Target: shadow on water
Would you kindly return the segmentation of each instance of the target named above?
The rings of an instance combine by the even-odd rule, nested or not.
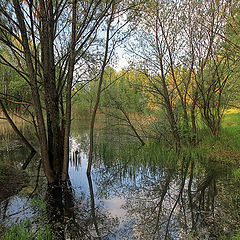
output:
[[[19,211],[17,203],[21,200],[31,213],[22,211],[18,218],[23,219],[31,218],[34,225],[39,225],[39,221],[34,220],[43,214],[56,239],[127,239],[131,240],[138,239],[148,240],[167,239],[220,239],[225,236],[229,240],[236,229],[240,228],[240,206],[239,202],[240,196],[239,183],[233,180],[230,168],[219,166],[217,164],[203,163],[202,159],[195,159],[188,155],[170,162],[169,158],[166,162],[158,155],[154,161],[140,160],[140,156],[133,151],[126,153],[126,149],[121,148],[118,152],[110,151],[105,148],[98,148],[98,152],[95,152],[95,161],[91,177],[86,176],[88,135],[84,133],[71,139],[71,160],[69,168],[70,179],[66,184],[59,186],[47,186],[41,183],[42,192],[34,194],[33,198],[44,198],[46,206],[44,213],[33,208],[32,199],[27,199],[25,194],[8,199],[1,204],[0,218],[2,223],[6,224],[15,222],[16,218],[11,222],[12,210]]]

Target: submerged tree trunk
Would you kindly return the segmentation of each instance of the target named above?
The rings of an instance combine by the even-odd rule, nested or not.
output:
[[[51,239],[63,240],[65,239],[64,218],[63,197],[63,191],[61,185],[49,184],[47,190],[45,199],[46,201],[46,209],[47,221],[51,230]]]
[[[97,237],[94,238],[101,240],[102,238],[101,239],[101,234],[98,226],[97,219],[95,211],[96,211],[95,206],[95,202],[94,195],[93,186],[91,178],[91,175],[89,175],[87,176],[88,180],[89,187],[91,202],[91,215],[94,226],[96,231]]]

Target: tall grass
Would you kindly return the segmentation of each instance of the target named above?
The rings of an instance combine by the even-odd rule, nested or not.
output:
[[[144,147],[140,147],[137,142],[125,142],[118,145],[114,144],[101,142],[96,145],[96,149],[95,156],[102,160],[105,164],[110,165],[119,162],[123,165],[139,166],[146,167],[153,171],[157,167],[164,167],[173,169],[177,167],[179,162],[190,159],[199,160],[206,158],[203,150],[199,148],[194,149],[188,148],[183,148],[181,152],[176,152],[175,149],[171,149],[164,144],[157,141],[149,141]]]
[[[139,168],[139,166],[146,167],[154,172],[155,167],[161,167],[175,169],[180,166],[180,162],[191,159],[198,165],[212,167],[216,167],[216,162],[220,163],[219,168],[229,167],[231,174],[236,180],[240,179],[240,168],[235,166],[239,166],[240,162],[240,113],[232,112],[226,114],[223,120],[221,132],[218,136],[212,136],[208,129],[202,127],[199,131],[199,141],[196,147],[188,146],[190,145],[182,146],[181,152],[176,152],[175,149],[166,146],[165,142],[148,140],[145,146],[141,147],[137,141],[133,141],[133,139],[121,138],[121,136],[111,136],[110,139],[105,139],[100,136],[97,137],[95,148],[95,156],[100,159],[107,165],[111,165],[115,163],[119,164],[124,168],[128,166]],[[95,161],[95,164],[99,164],[99,161]],[[232,166],[234,164],[234,169]]]
[[[230,112],[225,115],[222,124],[221,131],[218,136],[212,136],[206,129],[202,129],[200,132],[201,141],[199,145],[205,151],[209,157],[215,161],[219,161],[225,163],[240,164],[240,112]]]
[[[237,233],[233,236],[231,240],[240,240],[240,231],[239,229],[238,233]]]

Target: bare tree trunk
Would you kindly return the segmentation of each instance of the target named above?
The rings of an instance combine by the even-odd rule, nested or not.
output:
[[[197,130],[196,125],[195,110],[197,102],[198,96],[198,91],[196,88],[196,91],[193,97],[193,100],[191,108],[191,117],[192,129],[192,133],[193,135],[191,141],[191,143],[194,147],[196,144]]]
[[[170,100],[169,94],[167,86],[166,81],[164,70],[163,58],[162,55],[159,44],[158,27],[158,19],[156,19],[155,34],[156,47],[157,47],[159,61],[161,74],[161,80],[163,91],[162,96],[163,94],[164,100],[164,105],[167,112],[167,115],[173,137],[175,142],[175,146],[177,150],[180,148],[180,136],[179,136],[177,124],[175,119],[172,107]]]
[[[71,52],[69,60],[69,69],[67,82],[66,97],[66,109],[65,118],[64,139],[64,153],[63,162],[62,177],[62,181],[66,181],[68,179],[68,175],[69,155],[69,140],[71,121],[71,91],[72,87],[73,75],[75,60],[76,30],[76,6],[77,2],[78,1],[74,0],[72,10],[73,8],[72,23],[72,33],[71,48]]]
[[[91,119],[90,128],[90,144],[89,155],[87,171],[87,175],[90,175],[91,171],[93,154],[94,127],[96,115],[98,107],[100,101],[101,89],[104,76],[105,68],[107,64],[108,56],[109,45],[110,37],[110,29],[113,18],[114,10],[114,2],[113,0],[112,6],[112,10],[110,18],[108,23],[107,30],[106,43],[105,48],[105,52],[102,66],[101,73],[99,81],[98,89],[96,98],[96,102],[94,108]]]
[[[123,113],[130,127],[133,131],[138,140],[140,141],[142,146],[146,145],[145,144],[145,143],[138,133],[136,129],[132,123],[127,113],[120,107],[121,112]]]
[[[13,3],[18,22],[18,26],[21,33],[22,43],[23,48],[26,61],[27,70],[29,74],[29,78],[31,86],[33,102],[33,104],[36,114],[39,132],[39,140],[40,144],[42,161],[45,174],[49,183],[55,182],[56,178],[51,166],[49,159],[48,148],[48,143],[46,134],[46,130],[43,116],[41,102],[38,87],[37,78],[37,74],[35,70],[34,70],[31,52],[30,49],[27,35],[27,31],[24,19],[24,15],[22,11],[18,0],[14,0]]]
[[[48,145],[48,149],[49,159],[51,167],[54,172],[57,182],[60,177],[62,170],[63,152],[61,131],[60,124],[59,101],[59,97],[57,92],[56,83],[55,69],[54,54],[54,47],[55,25],[52,1],[49,1],[47,8],[44,1],[40,0],[39,3],[40,9],[40,13],[42,18],[41,23],[42,24],[40,32],[41,52],[42,65],[43,77],[43,84],[45,92],[45,101],[47,116],[47,121]]]

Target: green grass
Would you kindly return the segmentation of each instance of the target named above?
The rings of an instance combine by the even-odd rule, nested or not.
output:
[[[201,165],[207,166],[215,168],[216,163],[224,168],[230,166],[231,166],[231,174],[237,182],[240,180],[240,113],[230,112],[225,115],[222,124],[221,133],[217,136],[212,136],[210,132],[205,128],[199,129],[199,143],[196,147],[188,146],[182,146],[181,153],[176,153],[176,151],[165,144],[158,141],[146,141],[146,145],[142,147],[138,142],[132,142],[132,140],[126,141],[120,141],[116,142],[112,141],[105,141],[101,139],[97,141],[95,154],[104,160],[105,164],[111,164],[118,161],[124,166],[130,165],[134,167],[139,165],[148,167],[154,170],[156,166],[161,166],[172,169],[176,169],[181,161],[182,160],[187,160],[191,159],[200,164]]]
[[[215,161],[236,164],[240,164],[240,112],[230,112],[225,114],[222,124],[221,131],[218,136],[212,136],[206,129],[202,129],[200,133],[201,139],[200,146],[206,152],[209,157]]]
[[[239,229],[231,239],[232,240],[240,240],[240,231]]]
[[[1,240],[30,240],[34,239],[41,240],[48,240],[52,239],[51,236],[51,232],[49,227],[47,226],[46,226],[42,229],[40,229],[35,232],[33,231],[33,227],[29,219],[25,221],[21,221],[23,222],[16,224],[5,230],[2,237],[1,236]]]

